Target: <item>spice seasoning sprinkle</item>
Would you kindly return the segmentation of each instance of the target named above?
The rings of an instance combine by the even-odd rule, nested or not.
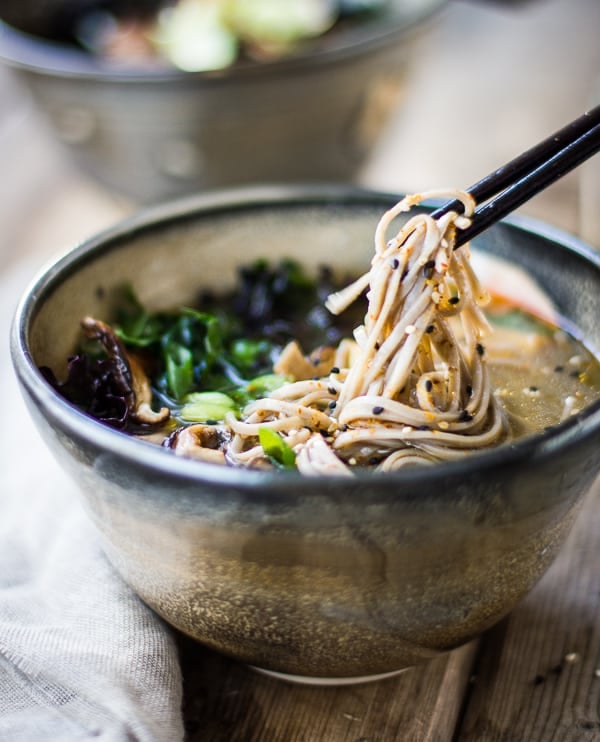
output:
[[[384,409],[384,407],[380,406],[376,406],[372,408],[372,413],[375,415],[379,415],[383,413]]]
[[[434,260],[430,260],[425,263],[423,271],[426,278],[430,278],[432,277],[435,266],[435,262]]]
[[[398,268],[399,266],[399,260],[395,258],[392,262],[392,267],[394,270]]]

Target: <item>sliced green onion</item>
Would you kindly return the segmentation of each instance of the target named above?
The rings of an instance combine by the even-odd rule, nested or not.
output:
[[[233,399],[224,393],[218,392],[196,392],[188,395],[185,399],[185,403],[180,413],[180,417],[184,420],[190,422],[201,422],[214,421],[219,422],[223,421],[227,412],[236,411],[236,405]]]
[[[292,449],[275,430],[262,426],[259,430],[259,441],[267,457],[277,466],[285,468],[294,468],[296,456]]]
[[[289,381],[288,377],[278,374],[264,374],[249,381],[246,388],[249,395],[253,398],[258,398],[267,394],[281,387]]]

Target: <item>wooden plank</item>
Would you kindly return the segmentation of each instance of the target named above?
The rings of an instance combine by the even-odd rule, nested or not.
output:
[[[411,669],[394,678],[373,683],[333,688],[294,685],[267,677],[204,648],[188,639],[181,638],[181,651],[184,680],[184,716],[189,742],[264,742],[321,742],[325,740],[375,742],[379,740],[409,742],[443,742],[452,738],[471,673],[477,646],[475,642],[420,667]]]
[[[511,616],[483,638],[475,678],[459,736],[460,742],[508,742],[524,740],[528,742],[597,742],[600,737],[600,483],[598,481],[587,499],[565,547],[548,573]]]

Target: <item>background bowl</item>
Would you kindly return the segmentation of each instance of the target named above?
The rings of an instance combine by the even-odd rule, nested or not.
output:
[[[49,364],[59,375],[78,335],[78,320],[86,314],[109,319],[111,287],[128,280],[143,301],[155,308],[192,300],[200,286],[225,286],[233,281],[236,266],[258,257],[287,255],[314,267],[324,263],[362,272],[371,258],[374,228],[381,212],[396,200],[393,196],[345,188],[288,187],[241,190],[189,199],[145,212],[76,248],[45,271],[30,288],[17,311],[11,342],[13,360],[30,411],[45,440],[81,487],[82,495],[111,561],[140,597],[175,627],[226,654],[270,671],[309,678],[352,679],[395,672],[465,642],[503,617],[545,572],[569,531],[582,498],[599,470],[600,402],[548,432],[456,462],[390,474],[308,480],[293,473],[260,473],[184,460],[97,423],[70,406],[44,381],[36,366]],[[574,239],[537,224],[517,222],[499,224],[476,239],[476,246],[516,260],[535,275],[566,317],[578,324],[592,349],[600,347],[600,258]]]
[[[46,113],[57,137],[66,144],[82,167],[106,185],[145,203],[204,189],[260,181],[346,180],[353,179],[399,98],[418,32],[448,0],[391,0],[384,11],[366,21],[325,35],[288,60],[239,65],[219,72],[193,73],[174,70],[125,70],[91,55],[32,36],[0,22],[0,58],[14,69]],[[1,9],[1,16],[25,28],[39,28],[41,12],[54,4],[14,0]]]

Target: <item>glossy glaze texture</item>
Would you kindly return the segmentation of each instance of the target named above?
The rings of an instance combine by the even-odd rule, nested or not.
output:
[[[113,431],[79,413],[56,394],[42,379],[36,365],[49,364],[59,373],[78,333],[78,318],[86,314],[109,318],[111,287],[124,280],[131,281],[142,300],[157,308],[192,299],[199,287],[230,282],[236,265],[259,256],[291,255],[313,265],[325,263],[363,271],[371,258],[373,230],[382,211],[394,201],[393,196],[340,188],[288,187],[237,191],[190,199],[146,212],[80,246],[42,274],[22,300],[13,327],[12,354],[23,392],[44,439],[79,483],[82,496],[112,562],[137,593],[171,624],[215,649],[267,670],[309,677],[348,678],[392,672],[427,659],[468,640],[502,618],[545,572],[567,535],[584,494],[599,470],[600,408],[596,405],[552,431],[457,462],[394,474],[359,476],[355,479],[304,479],[294,474],[267,474],[191,462]],[[562,313],[581,328],[590,347],[600,348],[600,260],[576,240],[537,224],[518,222],[498,225],[475,240],[478,247],[515,259],[531,271],[555,299]]]

